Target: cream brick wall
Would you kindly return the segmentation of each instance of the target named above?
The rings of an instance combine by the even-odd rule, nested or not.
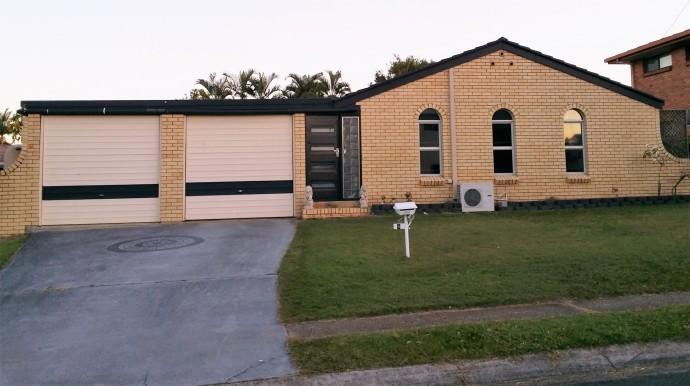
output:
[[[160,115],[160,180],[159,184],[160,204],[160,216],[161,222],[174,222],[183,221],[185,217],[185,147],[186,119],[185,115],[175,114]]]
[[[39,225],[40,197],[41,184],[40,180],[41,126],[41,116],[32,114],[23,118],[23,125],[22,139],[23,145],[21,153],[13,165],[7,165],[7,169],[0,171],[0,237],[14,235],[23,234],[28,226]]]
[[[301,113],[297,114],[293,114],[293,167],[294,213],[295,217],[301,217],[304,203],[306,182],[305,145],[305,114]]]
[[[515,114],[516,178],[496,184],[496,194],[507,193],[510,200],[527,200],[656,195],[656,165],[640,156],[646,144],[660,144],[658,109],[505,51],[498,51],[451,69],[454,76],[459,181],[493,180],[493,170],[491,118],[494,111],[505,106]],[[417,116],[427,105],[436,108],[442,115],[443,144],[443,178],[450,179],[450,135],[448,121],[448,71],[443,71],[361,101],[363,182],[367,187],[371,203],[404,199],[408,192],[413,200],[423,203],[441,203],[453,198],[452,185],[424,184],[419,175],[418,131]],[[586,178],[567,178],[565,171],[562,116],[570,108],[580,109],[585,114],[588,165]],[[690,169],[690,161],[683,160],[666,167],[663,178],[664,194],[668,194],[681,169]],[[684,183],[678,193],[690,194],[690,183]]]

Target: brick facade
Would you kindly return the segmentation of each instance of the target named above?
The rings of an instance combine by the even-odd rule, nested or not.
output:
[[[7,165],[5,170],[0,171],[0,237],[11,235],[23,234],[28,226],[34,226],[39,224],[40,200],[41,185],[40,180],[41,128],[41,116],[32,114],[23,118],[22,147],[21,153],[13,165]]]
[[[632,83],[635,88],[653,95],[659,98],[664,99],[665,103],[663,108],[667,110],[690,110],[690,63],[686,59],[685,48],[681,47],[672,51],[672,67],[669,69],[664,69],[648,74],[644,74],[644,65],[642,60],[638,60],[631,63],[631,69]]]
[[[160,222],[176,222],[185,220],[185,151],[186,119],[184,115],[174,114],[176,115],[160,115],[160,177],[159,186],[160,208]]]
[[[293,114],[292,120],[293,128],[293,183],[294,217],[301,217],[303,207],[305,199],[306,177],[305,142],[306,129],[305,126],[305,114]]]
[[[505,195],[512,201],[531,200],[655,195],[657,166],[641,157],[646,144],[660,144],[659,110],[614,92],[505,51],[498,51],[453,68],[457,135],[458,181],[496,180],[496,196]],[[362,133],[363,183],[368,189],[370,203],[388,203],[409,198],[421,203],[440,203],[453,199],[454,193],[450,181],[450,141],[448,107],[449,99],[448,70],[412,82],[360,101]],[[448,182],[444,185],[428,184],[419,173],[419,144],[417,119],[420,111],[430,106],[440,111],[442,122],[442,177]],[[516,176],[494,178],[491,119],[493,112],[501,108],[510,109],[515,117]],[[585,116],[587,175],[566,175],[563,136],[563,114],[570,108],[579,109]],[[665,168],[663,178],[664,194],[668,194],[681,169],[690,169],[690,160],[678,160]],[[690,194],[690,184],[685,184],[678,193]]]

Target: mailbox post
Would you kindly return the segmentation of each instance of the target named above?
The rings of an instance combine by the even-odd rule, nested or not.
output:
[[[402,222],[399,222],[393,225],[393,229],[397,230],[400,229],[404,230],[404,243],[405,255],[408,259],[410,256],[409,232],[417,207],[414,202],[403,202],[394,204],[394,209],[397,214],[402,216]]]

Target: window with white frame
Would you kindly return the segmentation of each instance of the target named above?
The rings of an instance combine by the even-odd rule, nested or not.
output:
[[[493,149],[494,173],[498,175],[515,175],[514,133],[514,120],[512,112],[506,109],[500,109],[493,114],[492,119]]]
[[[582,114],[578,110],[572,109],[565,112],[563,120],[565,150],[566,172],[571,173],[584,173],[586,164],[585,151],[585,140],[584,119]]]
[[[651,57],[644,60],[644,71],[645,73],[649,72],[653,72],[662,69],[667,68],[672,66],[672,56],[669,52],[669,54]]]
[[[419,115],[419,119],[420,165],[420,171],[421,175],[441,175],[441,122],[439,113],[433,109],[426,109]]]

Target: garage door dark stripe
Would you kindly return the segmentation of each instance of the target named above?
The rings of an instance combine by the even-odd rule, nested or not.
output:
[[[270,194],[293,193],[293,181],[289,180],[282,181],[252,181],[230,182],[208,182],[186,183],[186,196],[200,196],[223,195],[241,195],[264,194]]]
[[[99,185],[77,186],[44,186],[42,190],[42,196],[43,200],[75,200],[98,199],[114,199],[137,198],[156,198],[159,194],[159,184],[138,184],[136,185]]]

